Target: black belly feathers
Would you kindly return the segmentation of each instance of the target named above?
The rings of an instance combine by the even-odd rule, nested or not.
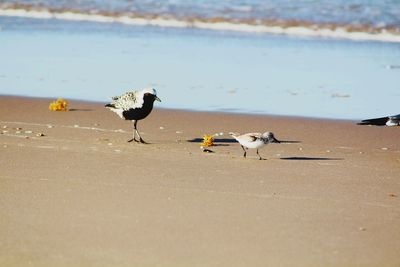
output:
[[[138,108],[132,108],[128,110],[123,111],[123,117],[127,120],[141,120],[145,118],[151,113],[155,99],[155,96],[150,94],[145,94],[144,97],[144,102],[142,107]]]

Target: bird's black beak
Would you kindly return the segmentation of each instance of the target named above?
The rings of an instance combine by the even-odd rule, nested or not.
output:
[[[156,96],[155,95],[155,100],[159,101],[160,103],[161,101],[161,99]]]

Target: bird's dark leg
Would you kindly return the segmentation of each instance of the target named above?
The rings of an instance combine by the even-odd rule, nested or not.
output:
[[[241,145],[242,149],[243,149],[244,153],[243,157],[246,158],[246,153],[247,155],[246,148],[245,150],[244,146]]]
[[[259,160],[266,160],[266,159],[261,157],[257,148],[257,155],[259,156]]]
[[[137,128],[136,124],[137,126],[137,121],[135,120],[136,121],[132,121],[134,122],[133,133],[133,138],[127,141],[129,142],[136,141],[134,142],[138,142],[140,141],[136,140],[136,135],[135,135],[137,132]]]
[[[140,135],[140,134],[137,128],[137,121],[135,121],[134,124],[134,128],[139,138],[139,141],[138,141],[135,139],[136,142],[140,142],[141,143],[146,144],[148,143],[144,141]]]

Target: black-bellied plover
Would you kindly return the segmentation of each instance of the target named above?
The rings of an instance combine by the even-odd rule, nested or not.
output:
[[[146,143],[141,137],[137,128],[137,122],[147,117],[151,112],[153,108],[154,101],[156,100],[161,102],[161,100],[157,97],[155,89],[151,88],[147,88],[140,91],[135,91],[127,92],[121,96],[113,97],[111,103],[104,106],[111,110],[119,115],[122,119],[133,121],[133,138],[127,141],[129,142],[136,141],[134,142]],[[136,139],[136,135],[138,136],[139,140]]]
[[[396,115],[384,117],[371,119],[362,120],[358,125],[367,125],[386,126],[400,126],[400,114]]]
[[[259,148],[260,148],[269,143],[281,143],[273,136],[275,135],[271,132],[266,132],[262,134],[260,133],[247,133],[242,135],[238,135],[234,133],[230,133],[231,136],[237,140],[240,144],[244,152],[243,158],[244,156],[245,158],[247,153],[246,149],[257,149],[257,156],[258,154],[260,160],[264,159],[259,154]]]

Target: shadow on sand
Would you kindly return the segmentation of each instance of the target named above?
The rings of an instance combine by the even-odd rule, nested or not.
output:
[[[279,140],[281,144],[282,143],[301,143],[301,141],[297,141],[287,140]]]
[[[335,160],[343,160],[343,158],[334,158],[318,157],[282,157],[281,160],[294,160],[311,161],[318,161]]]
[[[236,143],[238,142],[234,139],[224,138],[214,138],[214,143],[217,145],[227,145],[227,143]],[[195,139],[187,140],[187,142],[197,143],[201,143],[203,142],[203,138],[193,138]],[[222,144],[219,144],[220,143]]]
[[[237,141],[235,139],[231,138],[214,138],[214,143],[237,143]],[[193,138],[195,139],[187,140],[187,142],[199,143],[202,143],[203,141],[203,139],[201,138]],[[301,143],[301,141],[294,141],[284,140],[280,140],[280,143]]]

